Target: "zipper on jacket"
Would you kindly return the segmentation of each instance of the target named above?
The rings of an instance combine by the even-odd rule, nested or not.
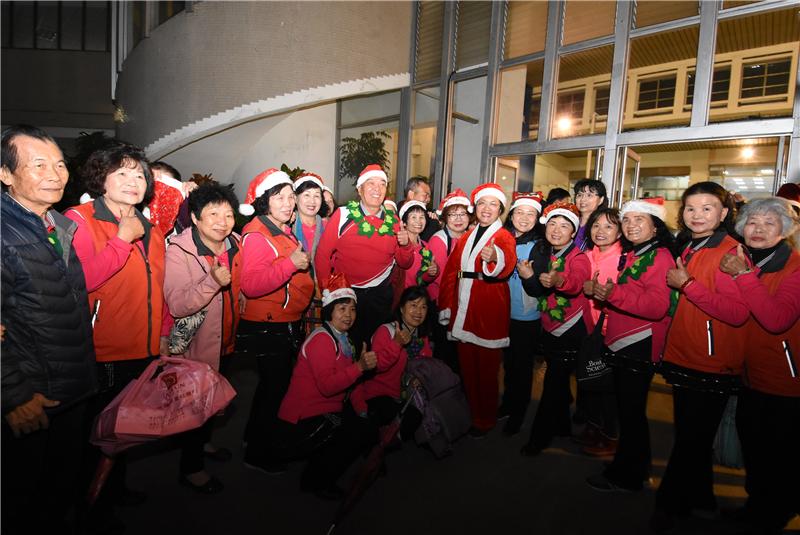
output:
[[[146,348],[147,352],[147,356],[151,356],[150,347],[152,332],[152,285],[150,264],[147,255],[138,247],[136,247],[143,259],[145,263],[147,279],[147,310],[148,314],[147,325],[148,325],[147,332]]]
[[[787,361],[789,369],[790,374],[792,378],[798,378],[798,370],[795,364],[793,354],[790,346],[788,340],[782,340],[781,342]]]

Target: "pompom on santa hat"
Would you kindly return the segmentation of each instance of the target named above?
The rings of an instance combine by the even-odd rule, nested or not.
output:
[[[322,291],[322,303],[324,307],[339,299],[348,298],[358,301],[354,291],[351,287],[344,274],[336,272],[332,274],[328,281],[328,287]]]
[[[513,210],[520,206],[528,206],[533,208],[540,214],[542,210],[543,193],[539,192],[514,192],[513,197],[513,201],[510,210]]]
[[[580,217],[580,213],[577,207],[573,203],[567,202],[557,202],[548,206],[544,209],[543,214],[539,219],[540,223],[546,225],[549,220],[557,216],[562,216],[571,222],[576,230],[579,228]]]
[[[621,208],[619,214],[620,220],[626,213],[633,212],[646,213],[661,220],[663,222],[666,216],[666,210],[663,197],[654,197],[650,198],[645,198],[628,201]]]
[[[287,173],[274,168],[270,168],[254,177],[250,182],[244,203],[239,205],[239,212],[246,216],[253,215],[254,211],[253,203],[264,193],[275,186],[282,184],[292,185],[292,182]]]
[[[455,205],[461,205],[466,206],[468,212],[473,213],[473,207],[466,193],[461,188],[456,188],[456,189],[443,198],[436,213],[440,216],[447,207]]]
[[[471,200],[473,205],[476,205],[479,200],[485,197],[493,197],[499,200],[505,208],[507,202],[505,194],[500,186],[494,183],[487,183],[478,186],[471,192]]]
[[[388,184],[388,178],[386,174],[380,166],[376,164],[372,164],[365,167],[360,173],[356,183],[356,188],[360,188],[366,181],[371,179],[376,178],[383,180],[384,182]]]
[[[308,182],[312,182],[318,186],[322,189],[326,189],[322,177],[314,173],[305,172],[297,177],[293,184],[294,191],[297,191],[301,185]]]

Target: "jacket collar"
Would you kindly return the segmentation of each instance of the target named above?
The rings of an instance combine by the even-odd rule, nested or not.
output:
[[[199,236],[199,232],[195,226],[191,226],[191,234],[192,240],[197,250],[198,255],[203,256],[209,256],[213,258],[217,255],[208,248]],[[225,249],[228,254],[229,261],[232,263],[233,258],[238,251],[238,248],[235,240],[231,239],[231,235],[224,239]]]
[[[111,223],[118,225],[118,221],[116,217],[107,206],[102,195],[93,201],[94,215],[94,219]],[[149,246],[151,234],[151,224],[138,209],[134,208],[134,212],[136,216],[142,224],[144,229],[144,235],[142,239],[145,251],[149,251]]]
[[[774,256],[763,266],[762,266],[760,271],[763,273],[772,273],[782,270],[791,255],[792,249],[788,242],[785,239],[778,247],[774,253]]]
[[[282,235],[286,236],[288,234],[281,229],[265,215],[259,215],[258,218],[261,223],[265,226],[272,236],[278,236]]]

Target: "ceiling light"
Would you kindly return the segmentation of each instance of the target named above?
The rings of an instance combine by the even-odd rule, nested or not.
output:
[[[761,174],[766,175],[772,175],[774,172],[774,170],[770,169],[761,169],[760,172]]]
[[[754,150],[753,148],[748,146],[749,147],[744,147],[741,152],[741,156],[745,159],[749,159],[753,157],[754,155]]]
[[[572,125],[572,119],[568,116],[564,116],[559,118],[557,124],[558,129],[564,132],[569,131]]]

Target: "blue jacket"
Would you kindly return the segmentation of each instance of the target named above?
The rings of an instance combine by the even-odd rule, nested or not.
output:
[[[515,269],[508,282],[511,296],[511,319],[523,321],[532,321],[540,318],[540,313],[537,308],[537,299],[528,295],[523,289],[522,282],[516,269]],[[530,259],[532,249],[536,241],[532,240],[525,243],[515,245],[518,260]]]
[[[71,244],[76,224],[54,210],[49,211],[64,253],[60,256],[48,241],[47,231],[41,219],[14,201],[6,192],[0,196],[0,208],[2,216],[2,291],[0,298],[5,335],[0,354],[0,366],[2,370],[2,410],[5,414],[30,400],[34,393],[40,393],[49,399],[62,402],[58,407],[47,409],[49,413],[56,413],[93,394],[95,390],[95,357],[87,293],[81,265]]]

